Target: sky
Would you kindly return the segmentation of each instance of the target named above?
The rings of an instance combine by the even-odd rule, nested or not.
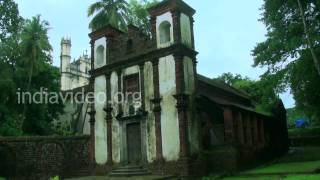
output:
[[[240,1],[236,0],[184,0],[198,12],[194,15],[195,22],[194,26],[195,36],[195,42],[196,50],[200,53],[197,57],[198,63],[197,69],[199,73],[212,78],[227,72],[237,73],[257,80],[264,71],[264,69],[252,67],[253,59],[251,52],[256,44],[265,40],[266,29],[262,22],[257,21],[261,18],[261,10],[259,10],[262,6],[264,0],[244,0]],[[62,37],[66,37],[71,38],[72,44],[71,56],[76,59],[87,50],[90,52],[89,37],[90,30],[88,26],[90,20],[87,16],[87,12],[88,6],[98,0],[15,0],[18,4],[21,17],[28,18],[40,14],[42,18],[50,23],[49,38],[54,50],[52,54],[55,67],[60,65],[60,42]],[[284,103],[287,108],[294,106],[294,101],[289,92],[280,95]]]

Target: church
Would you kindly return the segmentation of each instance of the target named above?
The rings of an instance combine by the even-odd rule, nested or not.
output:
[[[151,37],[142,33],[138,28],[132,25],[128,25],[128,32],[124,32],[109,26],[97,30],[89,34],[91,46],[91,62],[85,63],[91,65],[89,84],[86,90],[95,94],[93,103],[89,104],[88,117],[82,120],[86,130],[92,139],[92,153],[93,171],[97,174],[105,174],[120,175],[124,173],[135,175],[147,173],[165,175],[181,175],[185,176],[205,173],[214,170],[238,170],[259,160],[278,155],[287,151],[288,147],[288,140],[285,109],[281,101],[275,106],[274,111],[266,114],[255,111],[255,107],[247,94],[224,84],[198,74],[197,69],[197,52],[195,48],[194,27],[194,15],[197,11],[181,0],[164,0],[148,10],[152,29]],[[139,92],[139,98],[124,98],[120,96]],[[71,90],[70,83],[62,80],[62,90]],[[98,98],[100,94],[105,94],[106,100],[101,102]],[[68,40],[62,43],[68,45]],[[65,73],[65,77],[71,73]]]

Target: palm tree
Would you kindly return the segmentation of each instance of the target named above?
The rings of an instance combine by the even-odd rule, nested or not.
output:
[[[126,31],[127,29],[127,24],[129,20],[131,13],[130,9],[128,7],[128,3],[124,0],[101,0],[97,2],[96,2],[89,6],[88,11],[88,16],[94,16],[89,25],[89,26],[92,30],[96,30],[107,25],[110,25],[120,30],[122,30]]]
[[[50,53],[52,50],[52,46],[50,45],[48,36],[49,24],[47,21],[42,21],[39,14],[30,20],[26,20],[21,34],[21,43],[23,63],[29,68],[27,84],[26,88],[30,93],[31,88],[32,78],[36,72],[40,69],[42,64],[51,62],[51,57]],[[22,130],[24,124],[25,117],[26,111],[26,103],[23,108],[22,121],[20,125]]]

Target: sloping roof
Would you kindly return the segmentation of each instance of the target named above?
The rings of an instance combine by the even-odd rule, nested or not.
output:
[[[205,96],[201,95],[199,95],[197,96],[198,100],[200,99],[204,99],[209,101],[218,105],[229,107],[231,107],[247,111],[261,115],[269,117],[273,116],[272,115],[272,113],[258,111],[252,107],[245,106],[235,103],[231,102],[223,101]]]
[[[224,91],[226,91],[230,93],[234,94],[238,96],[240,96],[244,98],[250,99],[249,95],[246,93],[242,91],[232,87],[225,83],[215,80],[209,78],[199,74],[197,76],[198,80],[199,80],[205,83],[220,89]]]

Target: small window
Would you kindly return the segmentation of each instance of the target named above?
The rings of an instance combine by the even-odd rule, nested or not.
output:
[[[171,40],[171,34],[170,32],[171,28],[171,24],[167,21],[163,21],[165,22],[162,22],[159,26],[160,44],[164,44],[170,42]]]
[[[139,74],[134,74],[130,75],[124,77],[124,82],[125,92],[132,92],[130,93],[140,92],[139,83],[140,83],[139,80]]]
[[[96,53],[96,62],[98,66],[102,65],[104,61],[105,56],[104,55],[104,50],[105,48],[101,45],[97,48]]]
[[[131,39],[130,38],[127,42],[127,50],[128,52],[132,51],[133,47],[133,40]]]

